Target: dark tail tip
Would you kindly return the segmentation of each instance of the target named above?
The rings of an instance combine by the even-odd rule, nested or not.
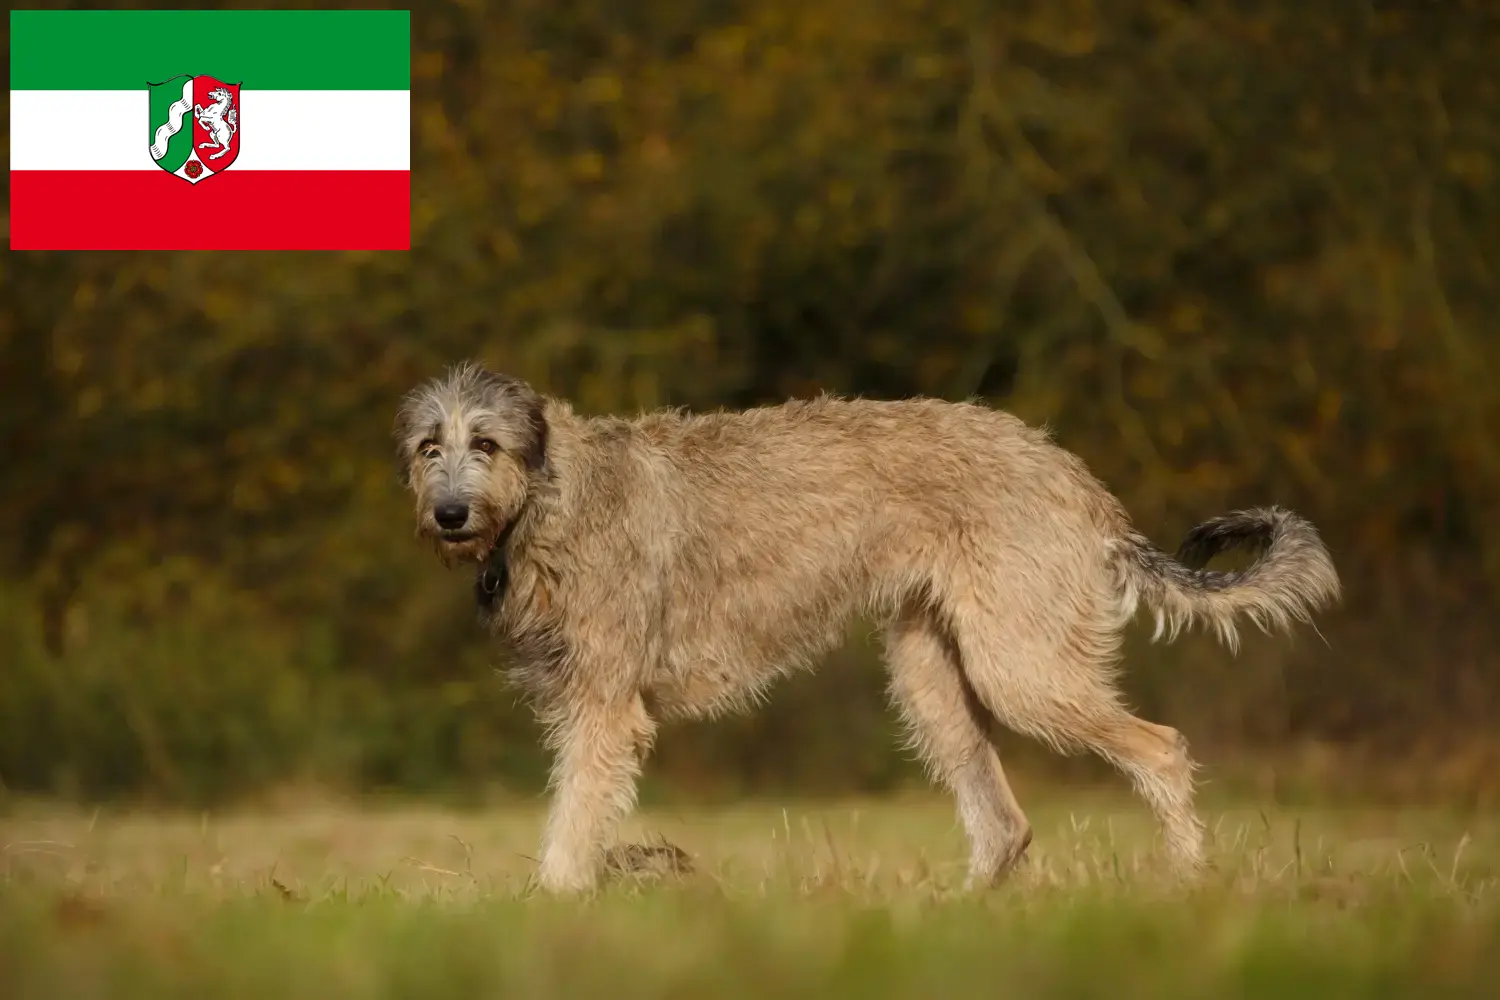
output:
[[[1181,543],[1175,557],[1180,564],[1193,569],[1202,569],[1215,555],[1235,549],[1249,550],[1258,555],[1268,548],[1281,521],[1281,512],[1276,508],[1237,511],[1205,521],[1191,530]]]

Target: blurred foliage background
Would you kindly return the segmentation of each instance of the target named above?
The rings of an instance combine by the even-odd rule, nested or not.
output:
[[[740,406],[818,392],[976,396],[1050,427],[1121,495],[1143,529],[1168,548],[1196,521],[1234,506],[1281,502],[1316,520],[1348,584],[1345,607],[1290,639],[1253,638],[1237,658],[1196,637],[1168,649],[1133,641],[1126,684],[1142,712],[1183,729],[1203,756],[1222,762],[1359,759],[1339,780],[1409,773],[1408,792],[1448,783],[1480,795],[1500,766],[1492,746],[1500,700],[1500,335],[1500,19],[1486,0],[1309,4],[1288,0],[642,0],[415,3],[412,53],[413,251],[387,254],[6,253],[0,331],[0,651],[0,781],[9,791],[199,803],[291,784],[420,792],[540,789],[545,758],[473,615],[467,575],[445,573],[415,541],[387,439],[400,394],[458,358],[479,357],[597,413],[669,405]],[[670,731],[649,771],[657,790],[883,790],[920,776],[898,751],[867,627],[819,673],[785,685],[758,716]]]

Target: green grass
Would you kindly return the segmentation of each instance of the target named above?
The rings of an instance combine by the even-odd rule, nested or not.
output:
[[[1422,997],[1491,996],[1500,977],[1500,817],[1421,811],[1301,809],[1288,813],[1204,806],[1215,829],[1214,870],[1193,887],[1176,884],[1159,870],[1147,814],[1125,796],[1054,792],[1055,800],[1031,806],[1037,835],[1028,869],[1005,888],[977,897],[961,894],[964,847],[947,803],[928,799],[648,813],[631,823],[631,838],[664,837],[691,853],[699,870],[688,876],[621,879],[587,900],[558,901],[527,891],[540,815],[529,807],[477,813],[320,807],[218,816],[90,815],[33,806],[0,821],[0,993],[9,998],[140,997],[228,998],[661,996],[666,997]]]

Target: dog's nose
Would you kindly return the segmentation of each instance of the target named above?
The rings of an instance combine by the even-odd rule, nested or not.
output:
[[[469,515],[469,508],[466,503],[454,501],[438,504],[434,509],[434,519],[441,528],[449,530],[459,529],[467,522]]]

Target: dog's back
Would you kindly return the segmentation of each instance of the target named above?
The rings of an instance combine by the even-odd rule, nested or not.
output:
[[[970,590],[999,573],[1016,594],[996,599],[1078,606],[1082,594],[1115,607],[1114,587],[1100,573],[1127,527],[1119,507],[1075,457],[1012,415],[978,406],[923,399],[892,402],[822,397],[744,411],[693,415],[669,412],[638,417],[627,432],[613,421],[608,435],[634,468],[633,513],[617,523],[640,532],[639,550],[655,554],[641,581],[661,603],[664,704],[691,714],[704,701],[735,705],[786,670],[812,661],[843,640],[850,620],[863,614],[887,621],[912,600],[939,601],[954,590]]]

